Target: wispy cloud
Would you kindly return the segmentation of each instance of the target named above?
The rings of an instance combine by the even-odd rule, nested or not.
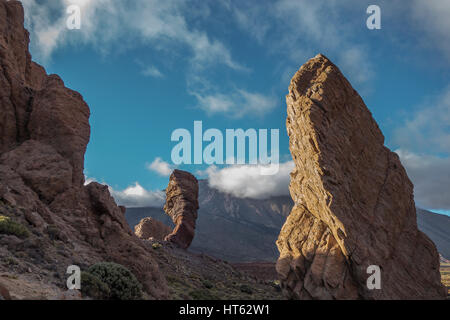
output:
[[[284,61],[280,61],[280,65],[290,69],[294,66],[298,67],[308,59],[320,52],[328,55],[332,55],[335,61],[346,75],[350,78],[351,82],[360,85],[366,84],[372,79],[374,74],[372,65],[369,58],[369,50],[354,36],[365,29],[365,11],[361,10],[361,29],[349,28],[350,21],[344,17],[347,9],[352,9],[358,1],[320,1],[298,0],[281,0],[259,4],[257,8],[244,2],[231,2],[225,7],[230,10],[243,31],[248,33],[263,45],[270,43],[267,49],[268,51],[284,57]]]
[[[165,202],[165,193],[160,190],[154,191],[150,191],[145,189],[137,182],[132,186],[130,186],[124,190],[115,190],[111,187],[109,187],[110,193],[115,199],[118,204],[127,207],[162,207]]]
[[[231,194],[240,198],[244,198],[265,199],[273,196],[288,195],[289,191],[288,189],[290,178],[290,173],[295,166],[292,160],[280,164],[278,174],[267,176],[261,175],[261,166],[257,165],[234,165],[220,169],[215,166],[211,166],[199,174],[205,174],[208,178],[209,185],[225,193]]]
[[[145,77],[163,78],[164,76],[159,69],[154,66],[148,66],[142,70],[142,75],[147,76]]]
[[[112,187],[104,182],[100,182],[96,179],[91,177],[85,177],[85,186],[93,182],[97,182],[108,186],[110,193],[113,197],[118,205],[129,207],[162,207],[165,202],[165,193],[161,190],[151,191],[144,188],[137,182],[123,190],[117,190]]]
[[[26,23],[31,32],[37,51],[42,59],[48,59],[56,49],[67,44],[88,44],[93,46],[103,53],[107,53],[112,49],[116,50],[135,44],[150,44],[154,49],[169,52],[169,48],[179,46],[188,46],[190,53],[189,57],[191,66],[203,67],[213,64],[222,64],[237,70],[243,68],[239,63],[234,60],[227,46],[217,39],[211,39],[206,32],[197,29],[188,25],[185,15],[188,9],[188,3],[172,0],[161,1],[155,0],[126,0],[122,1],[108,0],[44,0],[38,2],[34,0],[22,0],[26,13]],[[81,29],[75,31],[66,29],[66,8],[72,4],[80,5],[81,11]]]
[[[442,210],[450,210],[450,157],[440,157],[414,153],[400,149],[396,151],[407,171],[408,175],[414,184],[414,188],[415,200],[418,206],[429,209]]]
[[[151,163],[147,165],[148,170],[155,172],[161,176],[169,176],[175,168],[175,167],[164,161],[160,158],[158,157]]]
[[[410,4],[412,18],[418,29],[423,29],[429,37],[419,37],[422,39],[426,39],[426,45],[430,45],[430,41],[433,47],[439,48],[444,53],[449,60],[450,58],[450,3],[449,1],[435,0],[429,0],[425,1],[419,0],[412,0]]]
[[[243,90],[235,90],[226,94],[218,93],[208,95],[204,95],[194,92],[190,92],[198,99],[198,107],[206,112],[210,115],[217,114],[224,114],[233,118],[240,118],[246,115],[251,114],[259,116],[263,116],[273,110],[277,105],[277,101],[274,97],[258,93],[254,93]]]
[[[402,148],[417,152],[431,152],[450,153],[450,86],[443,93],[420,108],[410,116],[405,119],[404,123],[397,128],[394,133],[394,142]]]

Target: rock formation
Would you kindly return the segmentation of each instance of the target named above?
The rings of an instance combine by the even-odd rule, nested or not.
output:
[[[94,182],[84,187],[84,156],[90,136],[89,108],[80,94],[65,87],[63,81],[56,75],[47,75],[44,68],[33,62],[28,50],[29,34],[24,28],[24,11],[19,1],[0,0],[0,191],[0,214],[7,214],[33,232],[26,241],[11,235],[0,235],[0,252],[14,255],[15,250],[24,250],[25,255],[20,255],[37,269],[44,265],[50,265],[62,275],[71,263],[83,266],[102,261],[112,261],[125,265],[137,276],[150,296],[154,298],[166,298],[167,287],[150,252],[138,238],[134,236],[124,217],[124,209],[117,206],[106,187]],[[58,240],[58,248],[54,248],[52,240]],[[65,280],[61,278],[60,285],[65,286]]]
[[[175,227],[172,233],[166,237],[166,240],[172,242],[185,249],[189,247],[194,237],[195,231],[195,227],[197,216],[197,210],[199,209],[198,198],[198,192],[199,188],[197,179],[191,174],[187,172],[179,170],[174,170],[170,177],[169,185],[166,189],[166,202],[163,210],[171,217],[175,225]]]
[[[172,231],[172,229],[161,222],[157,220],[150,217],[148,217],[141,220],[139,224],[135,226],[135,235],[141,239],[146,240],[152,238],[156,240],[163,241]]]
[[[437,299],[445,297],[445,291],[440,282],[439,267],[439,257],[433,242],[417,229],[416,212],[413,196],[413,187],[397,155],[384,146],[384,136],[361,98],[335,65],[322,55],[318,55],[302,66],[292,79],[287,97],[288,114],[287,129],[290,140],[290,150],[296,166],[291,175],[290,191],[295,204],[276,242],[280,252],[277,268],[284,292],[291,298],[298,299]],[[371,264],[381,267],[381,289],[369,290],[366,284],[369,277],[367,269]]]

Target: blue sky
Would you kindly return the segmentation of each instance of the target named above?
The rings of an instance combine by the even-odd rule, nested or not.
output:
[[[386,136],[386,145],[398,152],[416,188],[416,202],[422,207],[438,210],[450,210],[450,18],[450,2],[435,0],[389,1],[337,0],[322,1],[290,0],[271,1],[154,0],[22,0],[26,11],[26,24],[31,33],[31,50],[34,59],[46,67],[48,73],[58,73],[69,87],[80,92],[90,107],[92,133],[86,156],[86,177],[110,184],[118,201],[128,205],[161,203],[160,190],[167,186],[167,174],[173,167],[170,156],[174,143],[170,141],[171,132],[178,128],[192,129],[194,120],[202,120],[204,128],[255,128],[280,129],[280,153],[283,164],[280,176],[267,182],[269,186],[264,194],[253,188],[262,181],[246,167],[234,168],[209,168],[205,165],[187,165],[180,168],[196,173],[201,177],[215,179],[218,188],[242,196],[264,196],[287,193],[289,161],[288,138],[285,131],[286,106],[285,97],[290,79],[303,63],[318,53],[326,54],[340,68],[363,98]],[[71,3],[81,6],[81,30],[66,29],[66,9]],[[367,6],[377,3],[381,9],[381,30],[369,30],[366,26]]]

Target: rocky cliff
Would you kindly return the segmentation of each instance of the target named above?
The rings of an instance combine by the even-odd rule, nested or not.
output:
[[[0,215],[16,228],[0,233],[0,256],[15,262],[8,271],[14,270],[20,273],[26,270],[41,280],[63,287],[66,268],[73,264],[84,267],[100,261],[111,261],[126,265],[139,279],[151,298],[163,298],[167,297],[167,288],[149,249],[132,232],[124,218],[124,208],[119,208],[110,195],[107,187],[94,182],[84,187],[84,156],[90,136],[89,108],[80,94],[65,87],[63,81],[56,75],[47,75],[44,68],[33,62],[28,50],[29,34],[23,27],[24,13],[20,2],[0,0]]]
[[[290,192],[295,204],[281,231],[277,243],[280,253],[277,268],[284,290],[290,298],[301,299],[434,299],[444,298],[446,294],[440,282],[438,253],[432,241],[417,228],[416,211],[413,196],[413,187],[397,155],[384,146],[384,137],[362,99],[334,64],[322,55],[318,55],[302,66],[292,79],[287,97],[288,114],[287,129],[290,140],[290,150],[296,166],[291,175]],[[369,276],[367,269],[371,264],[381,268],[381,289],[369,290],[366,284]]]

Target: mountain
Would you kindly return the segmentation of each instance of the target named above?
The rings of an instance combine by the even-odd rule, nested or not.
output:
[[[417,216],[419,229],[423,232],[428,235],[435,244],[438,250],[443,257],[450,260],[450,217],[445,215],[439,214],[434,213],[423,209],[417,208]]]
[[[265,200],[241,199],[209,187],[207,180],[199,180],[199,210],[195,237],[190,250],[211,255],[231,262],[254,261],[274,261],[278,254],[275,243],[282,225],[293,204],[289,196],[274,197]],[[173,223],[161,208],[127,208],[126,218],[132,229],[142,219],[146,217],[152,217],[172,227]]]
[[[207,180],[199,180],[199,200],[200,206],[197,223],[196,233],[191,250],[233,262],[275,261],[279,255],[275,242],[287,216],[293,206],[293,202],[289,196],[279,196],[264,200],[241,199],[209,187]],[[433,241],[443,257],[450,259],[450,217],[433,213],[422,209],[417,209],[417,216],[419,229],[426,233]],[[169,216],[165,214],[162,208],[148,207],[144,208],[127,208],[126,219],[133,229],[144,217],[152,217],[173,228],[174,226]]]

